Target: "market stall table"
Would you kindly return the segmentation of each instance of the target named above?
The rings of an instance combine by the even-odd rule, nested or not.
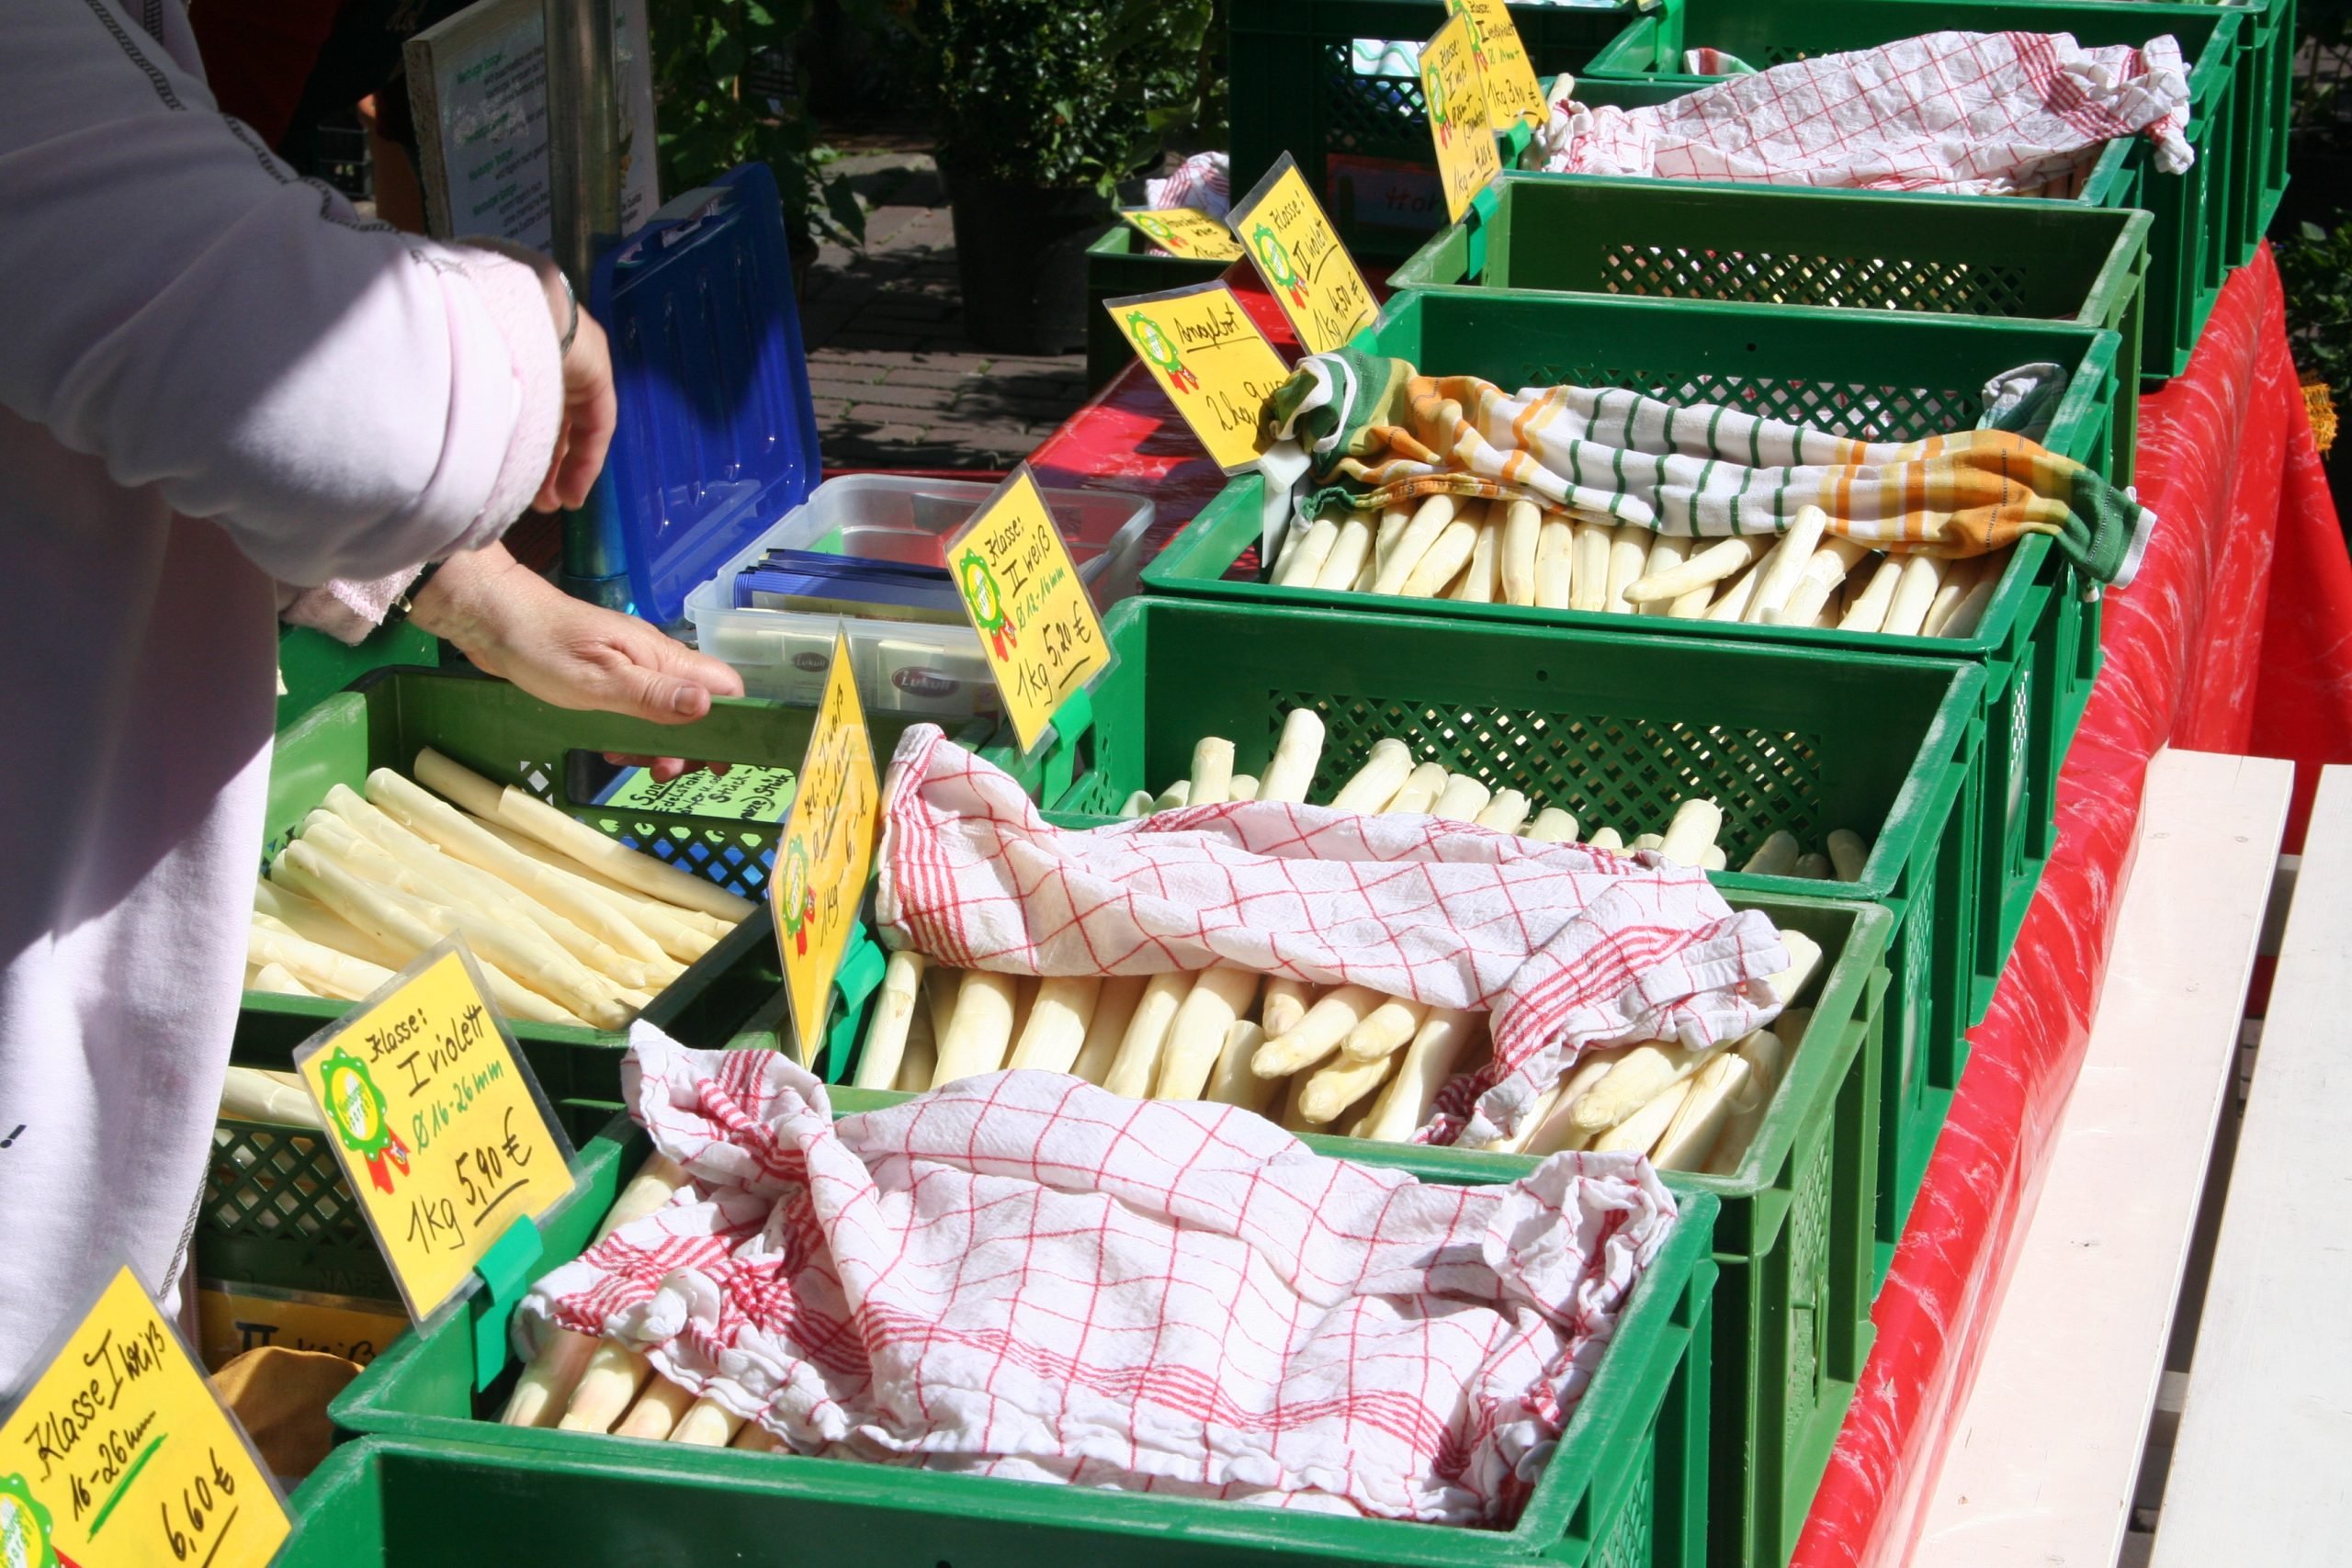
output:
[[[2037,1183],[2086,1046],[2149,760],[2164,746],[2288,757],[2301,762],[2288,848],[2298,844],[2317,762],[2352,759],[2352,575],[2287,348],[2278,276],[2267,250],[2229,279],[2187,373],[2142,401],[2139,493],[2163,518],[2137,581],[2106,606],[2107,663],[2065,766],[2058,805],[2061,838],[1990,1013],[1972,1036],[1973,1054],[1874,1316],[1878,1339],[1797,1554],[1796,1568],[1847,1568],[1902,1561],[1924,1522],[1926,1498],[1974,1373],[2018,1247],[2020,1215]],[[1031,458],[1041,482],[1136,491],[1158,503],[1153,546],[1171,536],[1225,483],[1154,385],[1131,368],[1062,427]],[[1277,344],[1290,342],[1276,309],[1252,280],[1237,279],[1245,304]]]

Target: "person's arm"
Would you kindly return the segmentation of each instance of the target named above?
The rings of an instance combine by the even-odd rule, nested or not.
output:
[[[554,314],[543,279],[513,260],[360,225],[340,197],[293,178],[245,128],[215,113],[203,85],[105,0],[16,0],[0,72],[0,298],[17,302],[0,338],[0,405],[45,426],[66,447],[96,456],[124,486],[153,485],[175,511],[218,521],[255,563],[286,583],[373,578],[492,538],[530,502],[546,498],[566,406]]]

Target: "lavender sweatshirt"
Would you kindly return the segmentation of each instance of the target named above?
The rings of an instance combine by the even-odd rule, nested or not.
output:
[[[0,799],[0,1404],[31,1374],[28,1358],[126,1259],[156,1290],[175,1292],[207,1156],[241,985],[271,738],[277,587],[379,578],[496,536],[530,499],[548,463],[561,400],[554,325],[528,267],[360,222],[344,198],[291,175],[210,101],[180,0],[8,0],[0,74],[0,727],[10,751]]]

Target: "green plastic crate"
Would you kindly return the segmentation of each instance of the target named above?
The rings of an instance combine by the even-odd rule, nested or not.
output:
[[[2027,199],[1964,205],[1940,198],[1804,187],[1634,180],[1564,175],[1507,175],[1477,197],[1462,221],[1440,232],[1390,276],[1395,288],[1469,288],[2066,321],[2118,332],[2115,482],[2131,484],[2140,372],[2142,290],[2153,220],[2147,213]]]
[[[1658,10],[1635,19],[1591,61],[1578,96],[1589,102],[1608,102],[1607,85],[1615,79],[1691,91],[1724,80],[1684,71],[1685,47],[1718,47],[1761,69],[1823,53],[1867,49],[1936,30],[2066,32],[2086,47],[2143,44],[2163,32],[2176,36],[2189,69],[2191,101],[2188,138],[2197,155],[2195,166],[2178,177],[2155,172],[2143,137],[2109,142],[2076,197],[2089,206],[2148,209],[2154,217],[2143,324],[2143,371],[2157,378],[2183,371],[2229,266],[2235,265],[2249,203],[2243,197],[2259,156],[2240,114],[2241,12],[2213,4],[2053,3],[2050,0],[1663,0]],[[1982,197],[1935,197],[1940,200],[1984,201]]]
[[[1404,290],[1357,344],[1410,361],[1429,374],[1474,374],[1508,388],[1558,383],[1634,387],[1673,400],[1742,403],[1868,439],[1909,439],[1974,423],[1984,381],[2006,368],[2043,359],[2067,366],[2073,378],[2046,445],[2105,474],[2114,468],[2117,334],[2061,323],[1544,294]],[[1984,669],[1984,851],[1977,866],[1982,906],[1999,914],[1979,923],[1970,1021],[1981,1017],[2055,840],[2054,791],[2064,746],[2060,716],[2078,710],[2099,665],[2098,610],[2072,568],[2039,536],[2020,543],[1975,633],[1965,638],[1902,638],[1816,629],[1682,621],[1442,600],[1378,600],[1378,609],[1456,626],[1601,628],[1656,641],[1698,639],[1801,649],[1822,660],[1854,655],[1965,660]],[[1253,607],[1308,607],[1358,615],[1375,603],[1364,596],[1262,583],[1253,563],[1261,528],[1261,478],[1238,478],[1143,570],[1146,595],[1212,599]]]
[[[348,646],[314,629],[299,626],[281,627],[277,666],[285,691],[277,699],[276,726],[281,731],[319,704],[375,670],[398,666],[437,667],[442,661],[440,640],[404,621],[378,629],[356,646]]]
[[[1136,359],[1134,348],[1103,307],[1107,299],[1162,291],[1219,280],[1231,263],[1154,253],[1147,239],[1122,220],[1089,247],[1086,253],[1087,304],[1087,372],[1089,391],[1097,390]]]
[[[592,1568],[599,1562],[702,1564],[773,1557],[781,1540],[823,1540],[828,1559],[844,1566],[948,1562],[958,1568],[1031,1568],[1041,1551],[1129,1568],[1301,1560],[1424,1565],[1584,1564],[1589,1568],[1699,1568],[1707,1561],[1711,1305],[1717,1277],[1710,1248],[1718,1205],[1709,1192],[1681,1192],[1682,1217],[1634,1294],[1595,1375],[1512,1530],[1456,1529],[863,1464],[848,1461],[643,1444],[633,1439],[493,1426],[514,1371],[477,1396],[466,1325],[401,1337],[335,1402],[331,1414],[343,1429],[401,1438],[402,1463],[442,1468],[424,1486],[433,1529],[416,1529],[421,1551],[446,1551],[452,1507],[466,1511],[468,1560]],[[406,1510],[349,1495],[368,1445],[316,1474],[297,1499],[304,1528],[280,1563],[406,1566],[413,1558],[393,1551]],[[594,1222],[583,1214],[580,1227],[550,1226],[541,1271],[578,1255]],[[1449,1179],[1507,1181],[1531,1162],[1491,1162]],[[1348,1152],[1371,1163],[1399,1163],[1357,1146]]]
[[[1421,44],[1439,29],[1449,13],[1440,0],[1254,0],[1232,6],[1229,35],[1232,190],[1246,191],[1287,151],[1329,213],[1343,241],[1359,260],[1402,258],[1445,221],[1445,204],[1437,178],[1430,134],[1417,73],[1391,68],[1377,74],[1357,74],[1351,48],[1357,39]],[[1561,71],[1580,73],[1596,51],[1615,37],[1636,8],[1625,0],[1596,5],[1511,5],[1509,11],[1539,77],[1547,82]]]

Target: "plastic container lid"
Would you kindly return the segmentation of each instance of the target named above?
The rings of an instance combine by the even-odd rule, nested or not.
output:
[[[609,336],[620,415],[606,466],[615,521],[639,615],[662,626],[679,620],[686,595],[778,518],[803,502],[817,481],[820,461],[788,251],[775,178],[764,164],[751,164],[664,205],[643,229],[597,259],[589,308]]]

